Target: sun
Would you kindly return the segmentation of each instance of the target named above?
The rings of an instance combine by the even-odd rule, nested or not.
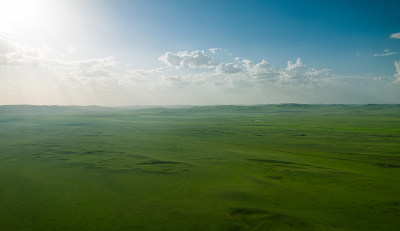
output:
[[[70,8],[64,7],[68,1],[62,0],[0,0],[0,37],[6,37],[20,43],[39,46],[44,43],[48,43],[52,38],[55,33],[60,34],[56,32],[60,24],[60,20],[62,13]]]
[[[27,27],[31,25],[37,25],[43,22],[51,11],[49,7],[51,2],[48,0],[0,0],[0,26],[7,28],[10,32],[16,29],[23,27]]]

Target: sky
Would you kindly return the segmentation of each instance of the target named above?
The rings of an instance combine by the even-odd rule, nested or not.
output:
[[[334,104],[400,103],[400,1],[310,1],[204,0],[200,1],[164,0],[0,0],[0,105],[24,104],[45,105],[92,105],[115,106],[146,105],[190,105],[291,103]]]

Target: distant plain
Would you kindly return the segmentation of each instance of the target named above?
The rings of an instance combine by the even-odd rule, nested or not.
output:
[[[0,230],[241,230],[397,230],[400,225],[400,105],[311,105],[283,104],[281,105],[222,106],[131,108],[48,106],[0,106]]]

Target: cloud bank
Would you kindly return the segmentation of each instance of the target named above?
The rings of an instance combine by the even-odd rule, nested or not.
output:
[[[74,60],[59,56],[48,47],[31,47],[23,44],[13,43],[4,38],[0,38],[0,73],[3,77],[0,81],[0,104],[26,103],[53,104],[91,104],[114,105],[157,104],[240,104],[296,102],[301,103],[348,103],[389,102],[399,95],[398,84],[390,84],[400,82],[400,61],[394,61],[395,75],[390,77],[343,76],[335,74],[327,68],[320,69],[307,66],[301,58],[288,62],[282,67],[272,64],[264,59],[257,61],[245,58],[226,55],[218,48],[188,51],[167,52],[159,57],[160,66],[149,69],[129,69],[115,56],[78,60]],[[38,75],[27,84],[25,73],[32,73],[36,71]],[[26,72],[21,72],[25,68],[31,68]],[[36,97],[38,101],[31,101]]]

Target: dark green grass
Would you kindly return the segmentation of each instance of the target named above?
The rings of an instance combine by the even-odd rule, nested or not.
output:
[[[400,220],[400,105],[369,105],[359,106],[337,105],[290,105],[190,107],[177,109],[151,108],[136,110],[132,108],[67,107],[0,106],[0,230],[239,230],[398,230]]]

